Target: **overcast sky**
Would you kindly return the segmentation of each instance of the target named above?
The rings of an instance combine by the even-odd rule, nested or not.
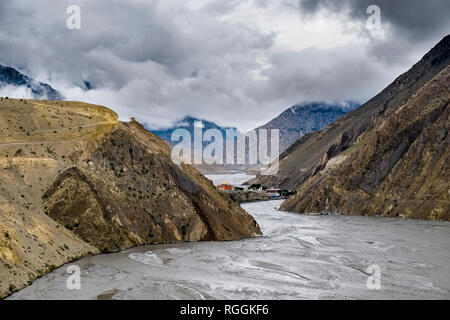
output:
[[[416,62],[450,30],[450,0],[359,1],[355,0],[251,0],[247,1],[229,0],[83,0],[79,1],[51,0],[0,0],[0,64],[9,65],[39,80],[49,83],[71,100],[79,100],[106,105],[118,112],[123,121],[132,116],[154,128],[170,125],[174,121],[189,115],[214,121],[223,126],[235,126],[244,130],[253,128],[268,121],[293,104],[311,101],[341,102],[350,100],[364,102],[376,94]],[[74,4],[81,8],[81,30],[70,30],[66,27],[67,7]],[[370,30],[366,26],[368,5],[377,4],[381,10],[381,29]],[[88,81],[93,89],[87,90],[83,81]]]

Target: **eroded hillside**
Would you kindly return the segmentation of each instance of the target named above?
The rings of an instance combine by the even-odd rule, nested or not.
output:
[[[76,102],[3,99],[0,105],[0,297],[8,294],[55,267],[84,255],[101,251],[108,252],[141,244],[207,240],[235,240],[260,234],[260,230],[254,219],[228,198],[216,191],[212,183],[190,166],[177,166],[171,162],[169,150],[163,141],[147,131],[138,122],[120,123],[116,114],[107,108]]]
[[[379,215],[398,217],[450,220],[450,138],[448,134],[450,127],[450,67],[447,67],[443,72],[433,79],[399,109],[385,117],[376,119],[373,129],[363,134],[353,146],[327,163],[325,169],[314,176],[301,186],[299,194],[283,204],[282,209],[300,212],[324,212],[337,211],[348,214]]]
[[[284,183],[291,184],[298,188],[299,192],[283,204],[280,209],[304,213],[330,213],[335,212],[357,215],[377,215],[397,217],[450,220],[450,139],[448,135],[450,124],[449,104],[450,100],[450,36],[447,36],[409,71],[401,76],[381,93],[359,109],[343,117],[322,132],[301,139],[285,154],[281,164]],[[288,176],[287,172],[300,174]]]

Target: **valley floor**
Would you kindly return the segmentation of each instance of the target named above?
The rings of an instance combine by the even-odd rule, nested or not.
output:
[[[341,216],[306,216],[276,211],[282,201],[270,201],[242,205],[259,223],[264,233],[263,237],[233,242],[208,242],[140,247],[113,254],[86,257],[74,263],[82,269],[81,290],[70,290],[66,288],[67,266],[62,267],[36,281],[29,287],[13,295],[9,299],[395,299],[450,299],[450,278],[447,273],[450,268],[450,223],[380,218]],[[378,265],[381,271],[381,290],[367,289],[368,276],[367,268],[372,265]]]

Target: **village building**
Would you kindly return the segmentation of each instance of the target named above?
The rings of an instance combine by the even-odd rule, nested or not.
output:
[[[279,197],[280,195],[280,189],[268,189],[267,188],[266,193],[272,197]]]
[[[225,183],[223,184],[222,184],[217,187],[218,189],[227,190],[233,190],[233,186],[231,185],[229,185]]]

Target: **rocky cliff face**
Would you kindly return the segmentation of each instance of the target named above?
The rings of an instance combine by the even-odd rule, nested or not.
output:
[[[260,231],[255,220],[230,199],[216,190],[212,183],[190,166],[178,166],[171,162],[168,147],[162,140],[147,131],[139,123],[121,123],[117,121],[117,115],[107,108],[74,102],[48,102],[28,100],[2,99],[0,106],[0,297],[22,287],[40,275],[66,262],[89,253],[109,252],[143,244],[209,240],[233,240],[259,235]]]
[[[21,73],[13,68],[0,65],[0,88],[7,86],[19,87],[23,87],[29,89],[35,99],[63,100],[63,96],[49,85],[45,83],[38,82]]]
[[[279,181],[298,187],[299,193],[284,203],[281,210],[309,213],[338,212],[346,214],[381,215],[385,216],[450,220],[450,152],[448,135],[450,124],[449,106],[450,96],[450,36],[447,36],[418,63],[381,93],[359,109],[345,116],[324,131],[301,139],[283,157],[284,178],[291,181]],[[291,179],[286,178],[286,171],[296,176]],[[309,159],[304,157],[311,155]]]
[[[224,190],[226,191],[221,191],[223,192],[229,196],[232,200],[238,203],[254,202],[259,201],[266,201],[271,200],[271,197],[269,196],[264,192],[249,192],[237,190]]]

